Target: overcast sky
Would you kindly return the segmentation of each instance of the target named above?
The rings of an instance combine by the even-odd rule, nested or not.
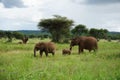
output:
[[[100,28],[107,29],[110,31],[119,31],[120,33],[120,0],[0,0],[0,30],[38,30],[37,25],[41,18],[49,18],[56,14],[59,15],[67,17],[68,19],[72,19],[75,23],[76,25],[78,24],[82,24],[86,25],[87,28],[97,28],[102,29]]]

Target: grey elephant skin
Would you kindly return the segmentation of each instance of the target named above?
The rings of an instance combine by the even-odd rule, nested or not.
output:
[[[72,50],[72,47],[76,45],[78,45],[78,53],[81,54],[79,53],[83,52],[84,49],[89,50],[90,53],[92,49],[93,50],[96,51],[98,49],[98,45],[97,40],[95,37],[89,36],[90,37],[84,36],[80,36],[82,37],[76,37],[72,39],[71,40],[70,46],[70,50]]]
[[[43,54],[44,51],[47,58],[48,54],[48,53],[52,53],[53,56],[55,53],[55,43],[51,42],[40,42],[36,44],[35,43],[34,50],[34,57],[36,57],[36,51],[39,51],[40,53],[41,58]]]

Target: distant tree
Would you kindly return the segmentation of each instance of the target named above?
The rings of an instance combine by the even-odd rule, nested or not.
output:
[[[120,32],[109,32],[108,34],[108,38],[112,40],[120,40]]]
[[[74,27],[71,31],[74,36],[76,36],[87,35],[88,31],[88,30],[85,25],[80,24],[76,26],[75,25],[75,29]]]
[[[13,35],[11,31],[5,31],[5,34],[8,39],[7,42],[12,42]]]
[[[107,35],[108,31],[107,29],[98,29],[92,28],[89,30],[89,34],[92,36],[96,37],[98,39],[107,39]]]
[[[5,37],[5,32],[0,30],[0,38]]]
[[[38,24],[38,28],[43,29],[45,29],[49,31],[52,37],[52,41],[57,42],[61,42],[61,40],[63,40],[66,36],[67,38],[69,34],[70,36],[70,28],[73,24],[73,20],[68,19],[68,18],[57,15],[54,15],[54,18],[45,19],[41,19],[41,20]]]
[[[94,28],[91,28],[89,31],[90,36],[95,36],[93,37],[100,38],[98,37],[99,33],[99,30]]]
[[[30,33],[29,38],[35,38],[38,37],[34,34],[31,34]]]
[[[99,38],[104,39],[108,39],[108,30],[106,29],[100,29],[99,32]]]
[[[20,39],[21,40],[22,39],[24,35],[22,33],[15,31],[14,30],[13,35],[16,39]]]

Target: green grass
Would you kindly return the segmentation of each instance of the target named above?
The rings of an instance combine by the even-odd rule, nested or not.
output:
[[[86,50],[81,54],[79,56],[78,51],[78,47],[73,47],[73,50],[71,55],[62,56],[62,49],[65,48],[69,48],[69,44],[60,44],[56,43],[57,48],[55,56],[52,56],[50,53],[48,57],[47,56],[46,58],[45,53],[41,59],[40,56],[38,52],[37,53],[37,57],[33,57],[33,50],[35,43],[41,41],[38,39],[30,39],[28,43],[29,44],[23,45],[25,44],[17,44],[18,40],[15,40],[11,43],[5,43],[3,39],[1,40],[0,41],[0,80],[120,80],[120,43],[116,42],[114,42],[100,41],[98,44],[99,47],[98,52],[90,52],[90,53]],[[47,40],[42,40],[45,41],[49,41]]]

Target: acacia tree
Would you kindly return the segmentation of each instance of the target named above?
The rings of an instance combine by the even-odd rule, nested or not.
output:
[[[61,42],[61,40],[64,40],[62,39],[70,34],[70,29],[73,24],[73,20],[68,19],[67,17],[63,17],[58,15],[54,15],[54,18],[45,19],[41,19],[41,20],[38,24],[38,28],[41,29],[45,29],[49,31],[51,33],[52,37],[52,41],[57,42]]]
[[[75,28],[74,27],[71,31],[74,36],[79,36],[84,35],[88,33],[88,30],[85,25],[79,24],[80,25],[76,25]]]
[[[89,31],[90,36],[95,36],[93,37],[99,38],[100,33],[98,29],[93,28],[92,27]]]

